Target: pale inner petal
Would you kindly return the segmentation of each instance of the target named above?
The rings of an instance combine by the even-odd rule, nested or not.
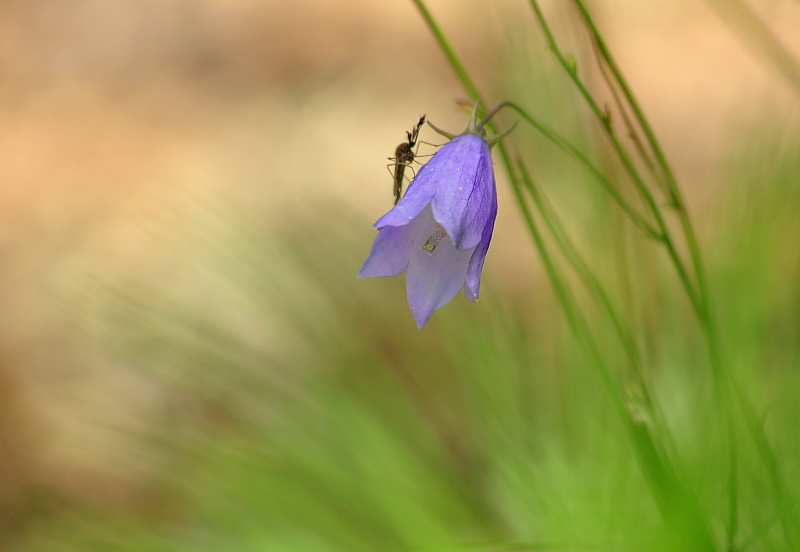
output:
[[[397,227],[389,226],[381,230],[374,243],[370,255],[359,274],[359,277],[395,277],[404,271],[408,265],[410,255],[423,244],[430,234],[430,229],[435,225],[430,204],[410,222],[406,225]]]
[[[468,264],[475,248],[462,251],[456,248],[449,236],[442,237],[435,248],[430,252],[422,248],[435,231],[435,224],[431,213],[430,222],[419,244],[410,252],[406,278],[407,296],[409,305],[416,322],[419,327],[425,324],[434,311],[442,307],[452,300],[464,286]],[[422,213],[430,213],[429,207]]]

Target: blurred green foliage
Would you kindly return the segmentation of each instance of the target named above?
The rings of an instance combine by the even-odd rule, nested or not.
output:
[[[140,440],[161,458],[139,507],[120,510],[77,504],[45,519],[16,549],[50,551],[85,550],[644,550],[679,549],[665,532],[602,383],[588,370],[540,276],[532,275],[529,296],[511,296],[488,280],[484,299],[474,306],[461,299],[437,314],[425,331],[416,331],[404,303],[403,279],[355,280],[372,232],[342,204],[298,213],[278,229],[248,217],[218,216],[197,240],[205,254],[195,269],[206,275],[221,310],[164,294],[155,283],[112,278],[92,291],[102,298],[85,327],[110,355],[135,364],[164,382],[181,401],[158,416]],[[754,397],[792,493],[798,496],[800,313],[799,140],[793,134],[733,154],[706,244],[726,355]],[[725,502],[720,456],[725,448],[716,426],[707,363],[697,341],[676,287],[666,285],[646,302],[668,321],[655,328],[649,359],[650,373],[675,439],[685,478],[697,492],[703,508],[714,511]],[[768,483],[757,460],[743,452],[741,460],[741,543],[754,536],[749,550],[785,550],[775,511],[762,505]],[[595,247],[595,261],[614,254]]]
[[[197,274],[195,289],[163,286],[157,275],[100,273],[87,286],[91,309],[78,297],[64,298],[86,342],[98,345],[109,360],[138,368],[163,389],[162,401],[136,439],[149,456],[140,496],[123,507],[70,501],[35,519],[10,549],[43,551],[318,551],[683,550],[686,544],[670,534],[640,470],[629,439],[602,381],[587,365],[542,274],[534,271],[524,285],[508,286],[489,256],[482,300],[474,306],[461,297],[437,313],[423,331],[416,330],[405,302],[403,279],[355,280],[374,234],[367,222],[334,200],[288,209],[277,221],[242,205],[186,208],[187,232],[168,247]],[[783,514],[797,525],[800,490],[800,196],[800,134],[763,123],[748,130],[746,144],[732,146],[701,231],[725,361],[750,393],[787,485]],[[517,144],[540,160],[536,172],[581,249],[636,329],[648,376],[672,436],[667,453],[708,519],[721,520],[727,503],[726,442],[714,401],[715,391],[700,328],[663,255],[622,221],[595,183],[532,135],[520,130]],[[789,550],[765,471],[739,418],[734,436],[739,446],[739,550]],[[576,143],[607,159],[581,117],[540,74],[530,84],[516,74],[510,89],[542,88],[540,109],[556,119]],[[609,327],[586,296],[578,296],[634,412],[641,397],[627,385],[625,359]],[[520,234],[519,257],[535,254]],[[726,527],[714,525],[710,532],[722,543]]]

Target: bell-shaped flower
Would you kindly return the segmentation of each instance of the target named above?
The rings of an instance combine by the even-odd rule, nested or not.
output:
[[[457,137],[433,128],[451,139],[421,168],[398,204],[375,223],[374,227],[379,231],[369,256],[359,273],[358,277],[394,277],[406,271],[406,287],[408,304],[419,329],[423,326],[435,311],[448,303],[463,289],[467,300],[478,300],[482,269],[492,236],[497,210],[497,197],[490,148],[512,129],[492,138],[486,138],[483,127],[495,110],[476,125],[477,102],[471,114],[467,130]]]

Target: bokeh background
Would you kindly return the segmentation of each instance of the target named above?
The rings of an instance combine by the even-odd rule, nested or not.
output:
[[[375,234],[369,225],[392,205],[387,159],[422,112],[440,127],[459,132],[465,122],[459,85],[412,4],[401,0],[5,0],[0,7],[0,547],[4,550],[452,550],[470,543],[539,542],[564,550],[604,541],[628,550],[668,540],[600,383],[584,367],[499,169],[500,214],[477,305],[459,297],[418,332],[405,304],[403,280],[355,280]],[[590,5],[678,173],[708,261],[727,358],[748,384],[789,479],[800,474],[800,379],[800,92],[748,24],[719,4],[698,0],[596,0]],[[616,292],[637,329],[690,479],[709,512],[722,502],[708,371],[699,328],[663,259],[622,224],[588,177],[522,127],[508,143],[531,153],[536,173],[587,255]],[[614,174],[592,122],[553,64],[526,2],[430,1],[430,7],[491,100],[515,99],[582,145]],[[753,548],[779,546],[782,538],[757,500],[766,485],[743,456],[742,538],[765,526]],[[749,6],[792,56],[800,59],[800,4],[792,0],[752,0]],[[604,90],[576,17],[565,4],[545,3],[561,38],[601,97]]]

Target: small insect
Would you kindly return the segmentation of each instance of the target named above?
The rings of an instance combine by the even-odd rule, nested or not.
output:
[[[438,221],[435,225],[433,232],[429,237],[425,243],[420,249],[426,251],[431,255],[443,238],[447,235],[445,229]]]
[[[414,128],[411,132],[406,132],[408,141],[398,145],[395,151],[395,156],[388,159],[394,162],[394,173],[392,174],[394,181],[393,191],[395,200],[395,205],[399,202],[401,195],[405,168],[410,167],[416,156],[416,152],[413,147],[417,144],[420,129],[425,121],[425,115],[422,115]]]

